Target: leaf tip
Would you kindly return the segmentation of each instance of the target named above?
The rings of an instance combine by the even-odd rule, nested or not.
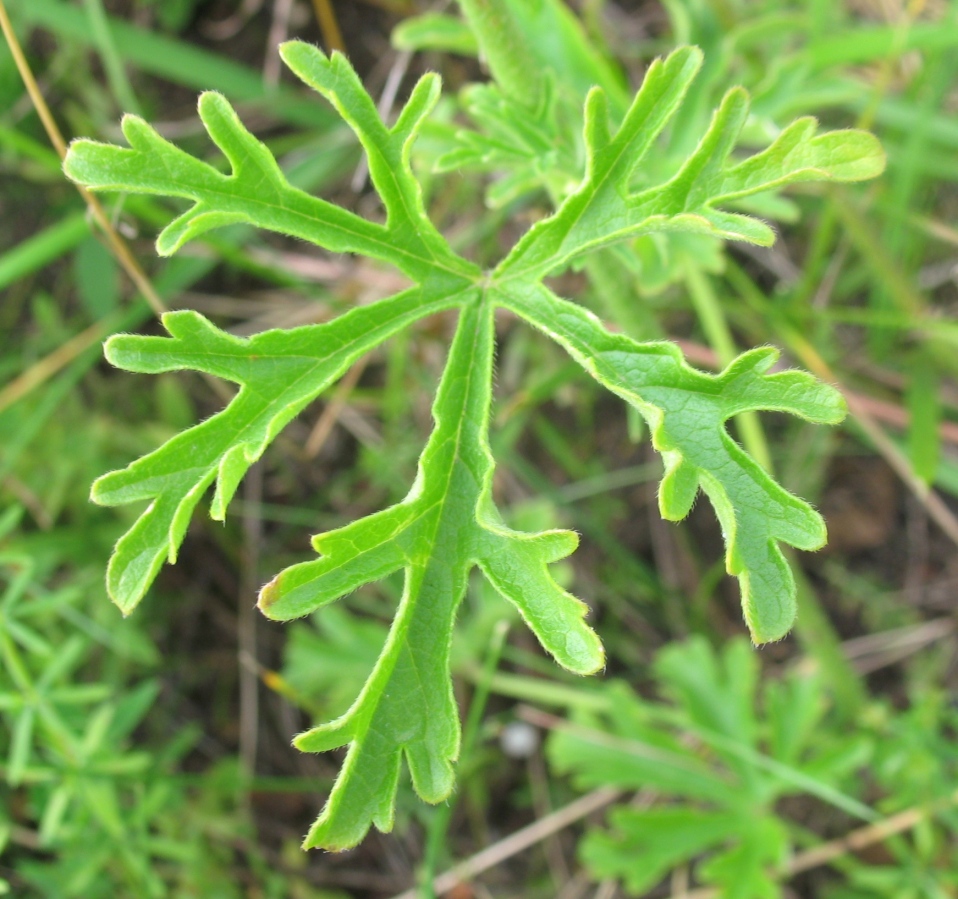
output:
[[[669,521],[681,521],[688,515],[692,508],[699,490],[699,473],[695,466],[685,462],[680,453],[665,452],[667,469],[661,482],[658,495],[660,512],[663,518]]]
[[[720,103],[719,112],[724,112],[727,114],[735,112],[740,113],[746,112],[751,102],[750,92],[743,85],[735,85],[726,91]]]
[[[695,44],[688,44],[677,48],[668,55],[662,64],[669,70],[681,72],[681,81],[689,82],[696,76],[704,61],[704,51]]]
[[[694,44],[685,44],[675,48],[666,58],[665,62],[678,66],[682,66],[688,62],[693,62],[700,65],[704,58],[704,53],[698,45]]]
[[[574,660],[575,665],[565,665],[571,672],[584,676],[594,675],[605,669],[606,663],[606,657],[603,645],[594,632],[589,628],[588,632],[593,639],[589,640],[583,639],[581,635],[576,634],[574,640],[570,644],[571,633],[566,642],[567,659]]]
[[[91,486],[90,497],[91,501],[98,505],[105,506],[113,506],[129,501],[121,494],[125,485],[125,470],[115,470],[106,473],[97,478]]]
[[[291,65],[292,61],[300,59],[305,55],[316,57],[324,61],[328,62],[329,58],[320,47],[302,40],[295,39],[282,42],[279,46],[279,52],[282,59],[287,65]]]
[[[785,639],[790,633],[794,623],[794,619],[786,625],[775,628],[766,629],[756,626],[749,625],[750,638],[753,645],[757,648],[773,643],[778,643]]]
[[[288,574],[291,569],[286,569],[278,574],[260,589],[256,605],[263,615],[271,620],[278,621],[285,621],[302,617],[316,606],[304,608],[302,602],[296,603],[295,596],[291,599],[290,594],[294,592],[297,585],[294,583],[290,586]]]
[[[744,552],[752,557],[748,563],[740,555],[736,561],[728,559],[727,570],[739,578],[743,613],[752,641],[756,646],[780,641],[790,633],[797,616],[796,585],[791,568],[774,539],[768,541],[759,563],[754,552],[755,547],[743,548]],[[732,550],[733,558],[739,554]]]
[[[814,167],[819,172],[819,177],[841,182],[856,182],[874,179],[884,172],[887,162],[887,156],[878,138],[870,132],[858,129],[846,129],[828,132],[814,139],[818,154]]]
[[[205,121],[207,117],[212,113],[221,113],[227,109],[232,110],[232,108],[225,96],[219,92],[214,90],[207,90],[200,93],[197,103],[197,107],[200,117]]]
[[[116,367],[121,368],[120,357],[120,345],[123,338],[130,336],[123,334],[113,334],[103,344],[104,357],[108,362]]]
[[[271,609],[280,597],[281,593],[281,588],[279,582],[282,575],[278,575],[262,587],[258,595],[257,606],[262,613],[268,618],[272,618]]]
[[[188,242],[211,230],[234,224],[251,222],[249,216],[241,211],[231,212],[209,211],[201,211],[202,203],[197,203],[194,207],[177,218],[163,229],[156,240],[156,249],[159,256],[170,257]]]
[[[107,569],[107,591],[111,600],[119,609],[124,617],[128,617],[138,605],[146,593],[155,575],[151,566],[145,571],[141,571],[137,564],[141,559],[134,560],[134,564],[121,564],[119,556],[115,553]]]
[[[67,151],[62,163],[62,169],[65,175],[71,180],[76,181],[80,181],[79,171],[82,166],[82,159],[87,147],[95,142],[88,139],[79,138],[71,141],[67,149]]]
[[[837,424],[843,421],[849,413],[849,408],[847,400],[842,391],[833,385],[826,385],[832,392],[835,410],[834,415],[834,419],[832,423]]]

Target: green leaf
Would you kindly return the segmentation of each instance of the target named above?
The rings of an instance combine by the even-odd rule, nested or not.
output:
[[[565,667],[584,675],[602,668],[603,654],[596,635],[582,622],[586,607],[559,587],[548,574],[547,564],[568,555],[578,542],[572,533],[557,530],[528,535],[505,528],[490,496],[493,465],[487,442],[493,348],[493,304],[477,293],[463,310],[434,408],[435,429],[421,457],[417,478],[407,498],[397,505],[313,540],[321,559],[290,567],[262,590],[259,607],[272,619],[298,618],[368,582],[404,568],[406,588],[382,653],[355,704],[341,718],[300,735],[294,743],[305,751],[325,751],[350,744],[344,767],[323,813],[307,836],[306,845],[341,849],[359,842],[373,822],[381,829],[390,829],[401,757],[405,755],[417,794],[434,803],[447,797],[455,784],[452,766],[459,749],[459,724],[449,676],[449,656],[454,618],[473,565],[478,565],[504,597],[515,603],[546,649]]]
[[[63,168],[68,176],[88,187],[174,196],[194,201],[194,205],[162,231],[156,243],[159,255],[169,255],[206,231],[240,221],[304,239],[335,252],[353,252],[390,262],[418,282],[441,279],[447,283],[475,273],[474,267],[452,253],[423,210],[420,190],[409,168],[409,149],[423,121],[438,100],[439,82],[437,75],[426,75],[416,86],[392,129],[382,123],[373,103],[344,57],[335,53],[330,60],[311,45],[294,42],[282,46],[283,57],[297,75],[325,96],[341,113],[369,154],[371,176],[388,211],[386,225],[377,224],[290,186],[269,150],[245,129],[226,99],[213,91],[200,95],[199,114],[210,136],[229,161],[233,172],[227,175],[181,151],[137,116],[125,116],[122,125],[130,150],[80,139],[72,144]]]
[[[630,691],[612,689],[611,705],[615,713],[599,724],[580,729],[560,729],[551,736],[548,745],[549,760],[554,770],[571,775],[577,787],[583,790],[612,785],[631,790],[652,789],[662,793],[725,806],[734,805],[741,791],[741,785],[731,780],[725,772],[689,750],[682,740],[666,732],[649,718],[644,707]]]
[[[845,415],[845,403],[836,390],[797,370],[767,374],[779,355],[772,347],[745,352],[718,375],[707,375],[688,367],[674,343],[642,343],[608,332],[589,311],[559,298],[540,285],[504,293],[504,305],[557,341],[599,382],[634,406],[648,422],[654,446],[665,458],[666,472],[659,495],[660,510],[664,518],[677,521],[687,515],[699,487],[710,499],[720,520],[727,547],[726,567],[740,581],[744,614],[755,642],[778,640],[787,633],[795,617],[795,587],[793,575],[777,543],[781,542],[811,551],[823,545],[827,536],[822,518],[808,504],[785,491],[730,438],[723,424],[733,415],[750,410],[782,410],[815,422],[836,423]]]
[[[378,621],[355,616],[344,606],[332,605],[315,615],[311,624],[304,623],[291,628],[284,650],[283,678],[305,707],[318,710],[330,717],[337,717],[346,711],[361,688],[378,655],[386,636],[386,627]]]
[[[436,159],[436,172],[455,171],[463,168],[486,172],[508,171],[508,175],[493,183],[487,192],[487,201],[492,208],[499,208],[527,192],[548,184],[557,195],[566,195],[575,185],[575,180],[566,173],[576,165],[576,146],[565,141],[558,125],[554,84],[552,79],[545,77],[535,105],[529,106],[503,92],[493,85],[472,85],[463,90],[460,98],[464,109],[481,130],[462,129],[456,132],[455,146]]]
[[[407,51],[432,50],[453,52],[461,55],[474,57],[478,55],[478,46],[475,36],[466,23],[452,16],[439,13],[427,13],[404,19],[391,33],[391,42],[396,49]]]
[[[32,706],[26,706],[20,711],[13,728],[10,743],[10,750],[7,762],[7,775],[6,779],[9,785],[15,787],[21,784],[25,770],[30,760],[33,731],[36,715],[36,709]]]
[[[240,384],[240,391],[222,412],[184,432],[122,470],[103,476],[93,484],[92,499],[105,506],[151,499],[150,506],[117,545],[107,573],[110,596],[128,614],[142,598],[165,560],[174,562],[194,509],[210,485],[217,484],[210,515],[220,521],[242,477],[286,424],[348,368],[358,358],[413,320],[456,304],[456,295],[431,298],[423,290],[413,289],[374,304],[352,310],[332,322],[284,331],[270,331],[242,340],[218,329],[197,312],[185,311],[167,313],[162,320],[172,338],[118,335],[106,342],[107,359],[130,371],[157,373],[190,368]]]
[[[760,664],[743,640],[729,641],[721,655],[715,652],[703,638],[693,638],[683,644],[675,644],[662,651],[656,659],[655,671],[669,693],[696,724],[752,746],[756,740],[755,700]]]
[[[582,857],[597,876],[623,878],[630,891],[639,894],[651,889],[676,866],[727,840],[739,823],[735,815],[723,812],[706,812],[688,808],[657,808],[640,810],[617,806],[610,815],[613,832],[592,831],[582,843]]]
[[[307,615],[363,585],[402,570],[406,585],[385,643],[356,699],[342,716],[298,736],[299,749],[320,752],[348,745],[345,764],[305,845],[341,849],[357,844],[372,825],[388,830],[403,757],[420,797],[438,803],[452,791],[460,737],[448,661],[456,612],[474,566],[518,610],[547,652],[568,670],[586,675],[603,667],[602,645],[584,621],[587,607],[556,583],[548,567],[576,549],[576,534],[551,528],[529,534],[507,527],[492,498],[493,462],[488,442],[497,308],[508,309],[561,344],[584,369],[643,415],[666,464],[659,505],[666,518],[683,518],[701,488],[716,509],[727,542],[727,569],[740,578],[746,620],[756,642],[782,637],[795,617],[794,583],[778,543],[813,549],[826,539],[822,520],[808,505],[784,491],[732,441],[724,427],[730,415],[769,408],[832,424],[845,413],[839,394],[802,372],[769,372],[778,355],[768,347],[743,354],[718,376],[694,372],[671,343],[639,343],[608,331],[592,314],[546,290],[540,280],[584,253],[639,234],[675,232],[768,242],[773,234],[762,222],[720,207],[797,180],[867,178],[881,170],[882,156],[872,137],[854,131],[815,136],[814,123],[804,119],[782,132],[768,149],[740,163],[730,159],[748,110],[743,91],[730,91],[699,146],[665,183],[632,192],[633,173],[677,111],[700,64],[700,51],[684,47],[651,67],[642,89],[616,129],[602,90],[591,91],[585,109],[586,176],[568,181],[569,150],[553,170],[540,164],[563,132],[557,119],[569,116],[568,95],[554,104],[547,78],[537,79],[533,115],[526,99],[488,89],[474,91],[476,118],[487,132],[466,145],[459,162],[509,161],[515,171],[498,190],[505,199],[542,175],[564,200],[555,214],[535,225],[498,267],[488,273],[456,254],[429,219],[409,161],[412,144],[440,95],[437,75],[420,78],[393,125],[386,125],[346,58],[294,41],[280,48],[288,67],[329,101],[361,142],[386,219],[378,223],[293,188],[266,147],[247,131],[222,95],[203,94],[199,116],[229,164],[228,174],[178,149],[140,119],[127,116],[123,125],[129,149],[77,140],[64,161],[67,175],[94,189],[129,190],[181,198],[193,204],[159,235],[158,250],[167,255],[212,228],[240,221],[307,240],[333,252],[359,253],[395,266],[415,283],[410,289],[322,324],[239,339],[189,310],[163,316],[169,337],[116,336],[106,344],[109,361],[134,372],[157,373],[189,368],[235,383],[240,389],[224,410],[93,485],[93,500],[108,505],[149,500],[147,509],[117,545],[107,576],[111,595],[125,613],[140,602],[165,560],[174,561],[200,497],[215,483],[210,514],[221,520],[245,472],[284,427],[362,355],[424,316],[456,309],[458,323],[433,408],[434,427],[405,500],[313,539],[319,557],[281,571],[262,591],[258,604],[267,616],[283,620]],[[538,11],[556,21],[579,78],[605,83],[615,99],[615,76],[597,57],[575,51],[585,40],[561,5],[549,0]],[[697,794],[724,802],[726,783],[674,741],[657,746],[675,783],[691,772]],[[742,738],[742,720],[709,725]],[[741,653],[733,660],[738,683],[749,671]],[[698,696],[702,685],[692,680],[685,686]]]
[[[726,899],[780,899],[783,891],[773,870],[784,861],[789,849],[789,838],[785,826],[775,816],[767,815],[753,818],[736,835],[739,839],[738,843],[722,852],[717,853],[701,866],[701,874],[704,880],[717,884]]]
[[[484,61],[503,90],[519,100],[531,101],[541,84],[539,74],[553,70],[578,104],[592,86],[598,85],[610,93],[617,108],[626,108],[629,96],[621,73],[596,46],[595,42],[563,0],[536,0],[532,2],[513,2],[509,0],[459,0],[459,4],[476,36]]]
[[[582,845],[583,858],[597,877],[621,877],[633,892],[644,892],[681,865],[697,863],[696,874],[701,880],[718,885],[722,896],[755,899],[780,895],[778,870],[792,843],[787,821],[778,810],[778,798],[807,792],[850,812],[856,806],[872,820],[875,813],[828,784],[835,776],[846,776],[851,768],[835,755],[835,747],[860,742],[864,732],[836,731],[820,719],[825,700],[820,679],[792,674],[782,681],[759,681],[757,660],[744,640],[733,640],[719,653],[701,636],[683,643],[672,643],[660,652],[653,665],[660,692],[672,703],[648,701],[620,682],[607,687],[602,714],[580,712],[577,722],[554,730],[547,746],[551,763],[583,788],[611,783],[632,790],[652,791],[657,805],[649,809],[618,805],[609,812],[609,828],[589,830]],[[772,754],[762,754],[766,741]]]
[[[911,417],[907,443],[909,455],[917,475],[927,484],[932,484],[937,473],[941,452],[940,423],[942,418],[938,379],[931,365],[926,360],[918,360],[911,374],[907,394],[907,405]]]
[[[825,702],[818,676],[793,676],[785,680],[769,683],[765,690],[765,712],[769,722],[769,739],[772,756],[787,764],[794,765],[805,748],[815,737],[815,729],[825,712]]]
[[[884,155],[875,137],[860,131],[831,132],[816,137],[816,122],[810,118],[798,120],[782,132],[769,148],[737,164],[730,157],[748,115],[749,99],[743,88],[729,90],[699,145],[676,174],[664,184],[631,194],[629,181],[658,136],[676,114],[703,60],[699,49],[686,46],[651,64],[640,90],[617,131],[612,134],[607,98],[600,88],[592,88],[585,103],[584,138],[589,156],[582,184],[553,215],[533,226],[496,270],[503,277],[530,279],[564,268],[578,255],[610,244],[652,232],[683,231],[770,246],[775,234],[760,220],[718,208],[746,197],[795,182],[818,180],[855,181],[875,177],[884,169]]]

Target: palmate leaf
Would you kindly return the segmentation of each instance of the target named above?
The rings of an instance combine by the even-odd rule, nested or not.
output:
[[[130,149],[78,140],[64,162],[67,174],[92,188],[139,191],[186,198],[193,206],[161,233],[157,249],[166,254],[215,226],[242,221],[311,241],[331,251],[362,253],[400,268],[416,286],[327,323],[238,340],[191,311],[164,316],[170,337],[115,336],[107,344],[107,357],[118,366],[143,373],[192,368],[239,384],[239,392],[223,411],[94,485],[93,500],[108,505],[149,499],[150,505],[117,546],[107,577],[112,597],[126,613],[141,600],[165,559],[173,561],[200,496],[216,482],[210,514],[220,520],[243,475],[287,423],[360,356],[419,318],[444,310],[457,309],[459,322],[433,408],[435,425],[406,500],[313,540],[320,557],[282,571],[261,593],[259,607],[272,619],[301,617],[367,583],[403,569],[405,589],[384,648],[359,696],[343,717],[305,732],[295,742],[304,752],[350,747],[331,796],[305,845],[341,849],[359,842],[372,824],[388,830],[403,757],[419,795],[435,803],[450,794],[460,730],[449,677],[449,651],[455,615],[473,566],[515,605],[547,651],[571,672],[592,673],[603,666],[602,646],[584,621],[585,605],[555,584],[547,566],[573,552],[578,539],[571,531],[517,532],[506,527],[491,498],[493,465],[488,443],[496,308],[507,308],[563,346],[594,377],[644,414],[667,465],[659,500],[665,517],[683,518],[700,488],[713,501],[726,537],[728,570],[740,577],[746,620],[755,641],[780,638],[794,618],[794,583],[777,544],[816,548],[826,539],[822,520],[808,505],[783,490],[729,438],[723,423],[744,410],[773,409],[832,424],[844,411],[836,391],[799,372],[769,373],[775,350],[747,352],[716,377],[695,372],[670,343],[640,344],[610,332],[589,312],[552,294],[540,280],[591,249],[654,231],[706,232],[763,243],[773,236],[762,222],[719,210],[720,205],[792,180],[865,178],[881,169],[881,153],[871,136],[851,131],[817,137],[807,119],[785,131],[769,149],[740,163],[729,160],[747,106],[743,92],[730,93],[696,152],[669,183],[632,195],[629,177],[679,106],[699,63],[699,51],[685,47],[654,66],[614,135],[601,91],[591,92],[586,109],[587,171],[553,216],[535,225],[495,270],[485,273],[455,253],[429,220],[408,159],[413,140],[439,95],[437,76],[421,78],[393,126],[386,125],[346,59],[294,41],[281,49],[292,70],[330,101],[362,142],[386,216],[382,225],[291,188],[267,148],[246,131],[224,98],[208,93],[200,99],[200,117],[231,166],[228,175],[174,147],[138,118],[123,120]],[[530,122],[513,122],[514,133],[527,132]]]

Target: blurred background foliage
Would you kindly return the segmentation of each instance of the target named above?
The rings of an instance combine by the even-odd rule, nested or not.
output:
[[[501,322],[495,430],[500,502],[518,527],[574,526],[584,538],[562,575],[588,601],[610,656],[606,675],[585,682],[551,665],[497,597],[477,581],[465,604],[453,657],[466,728],[458,794],[447,806],[426,808],[403,786],[396,831],[341,855],[302,855],[297,846],[335,769],[331,760],[294,753],[288,740],[313,719],[343,712],[372,665],[401,586],[388,579],[299,624],[276,626],[253,613],[255,587],[308,550],[308,536],[401,498],[428,430],[430,398],[447,345],[443,323],[429,321],[359,364],[326,400],[296,420],[253,472],[226,526],[197,517],[181,555],[134,617],[121,619],[102,587],[107,554],[133,513],[90,506],[89,483],[221,406],[207,382],[188,374],[147,378],[115,373],[101,360],[100,341],[114,331],[158,328],[65,180],[8,51],[0,51],[0,868],[0,889],[19,897],[393,897],[410,888],[457,897],[827,897],[831,899],[939,899],[958,895],[958,776],[955,613],[958,528],[958,4],[941,0],[587,0],[572,4],[588,38],[589,65],[625,97],[651,58],[684,41],[704,48],[707,68],[658,162],[665,171],[729,85],[743,83],[755,98],[747,134],[763,140],[798,114],[875,130],[889,154],[887,175],[859,189],[809,187],[756,210],[779,221],[780,241],[768,251],[698,239],[645,240],[563,280],[562,288],[639,339],[677,338],[694,364],[715,367],[737,349],[766,343],[845,390],[853,415],[837,431],[772,416],[739,423],[741,439],[793,490],[817,503],[830,525],[829,548],[799,558],[801,615],[794,637],[756,653],[745,644],[734,582],[724,575],[717,522],[705,503],[680,527],[660,522],[653,497],[659,470],[635,420],[536,335]],[[448,92],[417,152],[435,220],[466,254],[494,261],[546,206],[515,151],[511,178],[431,171],[481,105],[483,70],[454,6],[406,0],[4,0],[41,88],[65,134],[117,140],[119,114],[136,110],[193,153],[211,153],[194,112],[198,89],[221,89],[298,185],[375,216],[357,147],[325,107],[281,72],[275,46],[288,36],[344,47],[386,112],[425,68],[442,72]],[[167,262],[154,259],[151,237],[176,211],[161,200],[106,197],[107,212],[169,305],[197,309],[238,334],[321,320],[397,289],[395,274],[237,226],[203,239]],[[576,162],[570,147],[544,181]],[[554,34],[539,34],[544,57]]]

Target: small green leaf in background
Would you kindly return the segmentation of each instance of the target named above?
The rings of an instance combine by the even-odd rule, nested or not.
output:
[[[393,30],[391,37],[392,44],[399,50],[410,51],[430,50],[451,52],[466,56],[478,56],[479,48],[475,36],[467,24],[456,17],[439,13],[425,13],[418,16],[412,16],[405,19]]]
[[[605,783],[654,793],[655,804],[647,809],[618,805],[609,812],[609,828],[591,828],[580,847],[583,859],[596,876],[620,878],[637,895],[655,887],[672,869],[695,862],[698,879],[720,888],[720,896],[741,899],[768,899],[782,896],[777,871],[797,841],[798,833],[775,807],[781,797],[808,793],[870,821],[876,814],[840,790],[852,780],[852,772],[870,759],[871,742],[865,728],[851,734],[828,727],[826,696],[819,677],[795,675],[759,683],[757,659],[744,640],[732,640],[720,654],[699,637],[682,644],[671,644],[658,655],[654,668],[660,691],[672,700],[672,706],[655,705],[622,684],[610,684],[608,711],[600,716],[581,713],[571,726],[558,729],[549,740],[549,755],[556,770],[570,774],[583,789]]]

